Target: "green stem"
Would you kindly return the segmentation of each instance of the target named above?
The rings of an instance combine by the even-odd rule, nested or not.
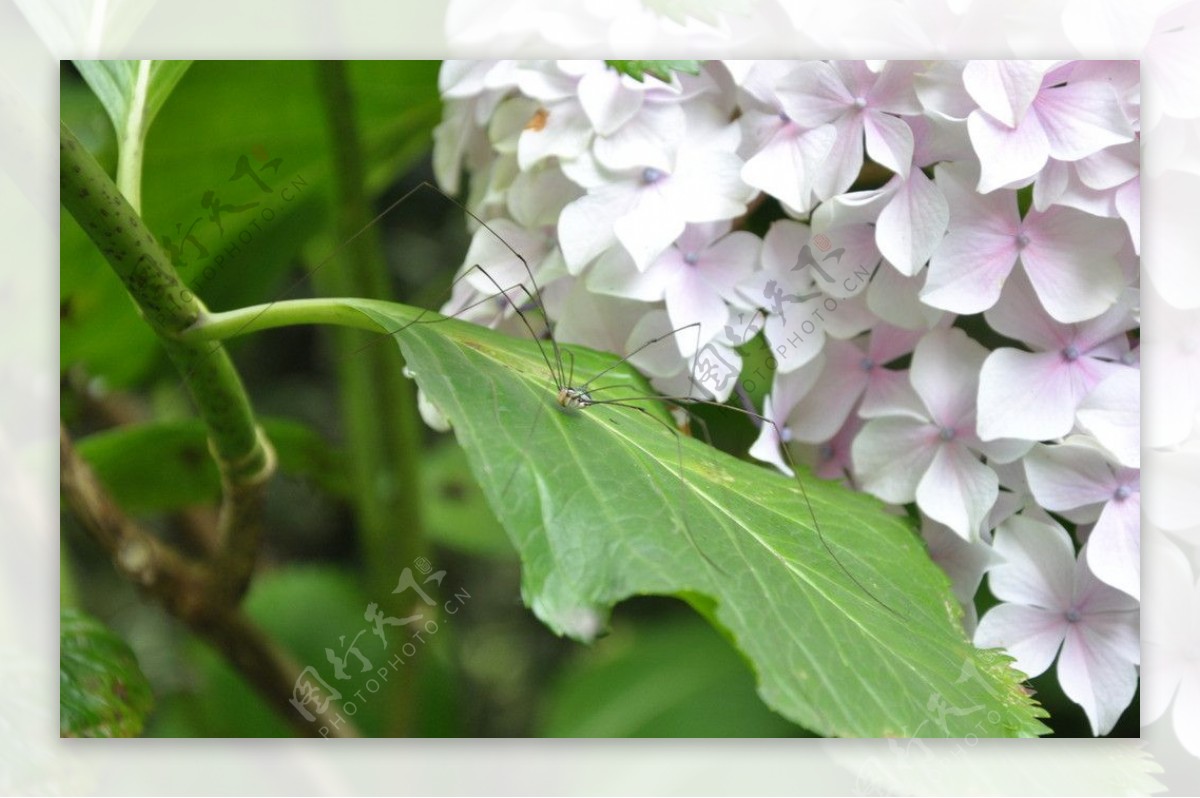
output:
[[[256,560],[261,534],[261,508],[265,485],[276,465],[273,450],[259,427],[241,380],[223,346],[181,339],[178,335],[205,315],[206,309],[179,278],[164,250],[103,169],[65,125],[60,125],[60,200],[107,259],[180,372],[208,430],[211,451],[223,477],[224,490],[220,522],[222,547],[213,571],[219,582],[214,586],[223,600],[236,601],[244,591]]]
[[[370,299],[318,298],[279,301],[218,312],[208,312],[180,335],[187,341],[221,341],[266,330],[299,325],[332,325],[379,333],[379,325],[357,308],[371,304]]]
[[[146,107],[152,61],[140,59],[137,63],[137,70],[128,115],[125,121],[118,146],[118,159],[116,183],[134,211],[141,214],[141,184]]]
[[[411,615],[412,607],[392,593],[400,571],[424,553],[418,462],[421,443],[414,387],[403,375],[404,360],[397,347],[368,346],[375,337],[353,330],[336,330],[334,340],[343,425],[355,476],[355,506],[366,570],[366,591],[391,616]],[[332,151],[338,240],[349,242],[333,262],[312,276],[318,294],[383,297],[389,294],[387,269],[379,237],[371,227],[372,213],[365,185],[364,159],[354,116],[354,101],[343,61],[318,62],[317,81],[327,120]],[[388,681],[388,736],[410,736],[413,728],[413,675],[406,679]]]

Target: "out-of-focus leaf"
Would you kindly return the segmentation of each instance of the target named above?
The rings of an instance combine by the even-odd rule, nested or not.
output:
[[[745,663],[722,636],[697,618],[684,617],[667,622],[614,624],[614,632],[584,652],[562,672],[547,696],[540,733],[546,736],[571,737],[773,737],[798,735],[802,730],[768,709],[756,694],[753,675]]]
[[[98,621],[76,610],[61,612],[60,625],[60,734],[65,737],[133,737],[139,735],[153,704],[151,689],[128,645]]]
[[[210,307],[220,308],[267,300],[279,287],[280,276],[312,236],[324,230],[331,159],[311,62],[283,61],[239,62],[202,61],[194,64],[179,83],[147,138],[143,174],[143,217],[170,254],[181,276]],[[115,388],[136,384],[162,356],[116,276],[67,213],[61,225],[60,303],[62,307],[60,358],[63,370],[77,364]],[[397,62],[353,62],[349,69],[373,192],[381,190],[431,147],[431,130],[440,117],[436,62],[401,61]]]
[[[220,495],[219,473],[208,451],[205,428],[200,420],[189,419],[119,427],[83,438],[78,443],[78,451],[121,507],[132,513],[160,511],[216,501]],[[343,496],[349,493],[348,475],[341,455],[306,425],[286,419],[262,419],[263,427],[275,447],[281,472],[311,480],[333,495]]]
[[[460,446],[444,442],[422,455],[420,472],[427,532],[431,539],[442,545],[469,553],[491,556],[513,557],[516,553],[470,470],[465,453]]]
[[[418,627],[383,626],[389,645],[385,648],[364,615],[369,602],[380,602],[382,597],[366,595],[354,574],[336,567],[304,567],[270,570],[255,578],[245,604],[246,612],[303,667],[308,667],[343,695],[334,704],[368,736],[379,735],[386,726],[388,708],[379,671],[384,668],[393,680],[430,679],[420,670],[447,667],[434,649],[435,642],[448,632],[446,622],[410,649],[401,649]],[[167,719],[150,731],[160,736],[245,737],[294,737],[294,730],[219,656],[197,641],[193,648],[196,677],[193,691],[169,698]],[[448,706],[445,696],[434,696],[427,707],[432,712]],[[343,678],[339,678],[329,654],[345,661]],[[440,725],[441,732],[453,734],[457,727],[452,718]],[[407,686],[421,702],[421,685],[408,682]],[[438,674],[434,681],[446,681],[446,674]],[[397,578],[404,566],[397,563]],[[362,657],[349,651],[353,646]]]

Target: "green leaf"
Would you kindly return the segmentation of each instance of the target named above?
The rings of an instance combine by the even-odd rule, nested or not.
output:
[[[60,629],[60,734],[65,737],[133,737],[140,734],[153,703],[151,688],[128,645],[99,622],[75,610],[61,612]]]
[[[140,211],[142,163],[146,134],[163,104],[192,62],[187,61],[123,60],[79,60],[74,63],[106,109],[116,131],[118,150],[118,169],[116,182],[134,209]]]
[[[646,414],[611,406],[594,406],[573,414],[558,411],[545,362],[535,344],[450,319],[434,324],[413,324],[396,336],[419,385],[451,421],[476,476],[522,557],[524,601],[554,631],[581,639],[592,639],[616,602],[640,594],[683,595],[734,641],[756,672],[759,694],[770,707],[818,734],[841,736],[1029,736],[1045,732],[1041,710],[1022,688],[1023,677],[1000,652],[975,650],[961,628],[959,607],[942,572],[932,563],[914,530],[872,498],[805,476],[813,509],[829,546],[854,576],[852,580],[830,556],[809,520],[809,509],[793,480],[678,436]],[[343,300],[381,330],[396,330],[417,316],[411,307],[365,300]],[[572,346],[577,383],[616,362],[611,356]],[[622,364],[593,387],[619,383],[643,385],[636,374]]]
[[[513,548],[477,482],[472,476],[465,453],[462,448],[449,442],[438,445],[421,456],[420,473],[423,496],[423,509],[427,535],[439,544],[472,554],[512,558]]]
[[[167,61],[155,60],[75,60],[74,64],[102,103],[114,125],[122,151],[132,144],[140,144],[163,104],[193,62],[184,60]]]
[[[680,618],[667,623],[617,624],[615,633],[602,639],[567,666],[551,688],[546,701],[541,735],[560,737],[774,737],[795,735],[799,729],[765,707],[755,693],[752,671],[720,635],[697,618]]]
[[[672,80],[672,73],[679,72],[695,75],[699,74],[701,61],[693,60],[609,60],[605,63],[618,72],[643,82],[646,74],[668,83]]]
[[[303,61],[202,61],[194,63],[160,112],[145,145],[142,215],[163,244],[170,238],[173,261],[183,280],[212,308],[240,306],[277,292],[281,274],[314,236],[325,234],[331,170],[325,120],[317,97],[314,63]],[[61,369],[77,365],[112,389],[134,385],[162,360],[162,351],[110,268],[69,214],[62,214],[60,239]],[[349,65],[372,191],[381,191],[430,148],[430,132],[442,114],[436,81],[438,61],[354,62]],[[220,225],[202,201],[209,191],[223,204],[244,210],[219,213]],[[246,173],[231,180],[245,157],[272,191],[263,192]]]
[[[78,451],[121,507],[132,513],[152,512],[214,502],[221,496],[219,473],[209,453],[205,428],[198,418],[124,426],[91,435],[79,441]],[[309,427],[287,419],[262,419],[263,427],[276,450],[282,473],[310,479],[332,495],[344,496],[349,494],[348,474],[342,456]]]

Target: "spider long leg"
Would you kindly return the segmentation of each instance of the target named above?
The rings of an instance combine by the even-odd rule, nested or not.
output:
[[[675,438],[677,462],[678,491],[678,500],[685,534],[690,544],[705,561],[709,565],[724,576],[729,576],[728,572],[713,560],[697,542],[688,522],[688,517],[684,500],[684,477],[682,444],[680,440],[678,431],[665,421],[655,416],[646,409],[636,405],[623,403],[618,399],[591,403],[627,408],[641,413],[667,429]]]

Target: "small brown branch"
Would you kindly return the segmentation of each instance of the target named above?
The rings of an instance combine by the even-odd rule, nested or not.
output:
[[[238,608],[238,598],[228,592],[228,579],[220,577],[220,561],[211,566],[191,561],[140,527],[121,511],[77,453],[66,430],[60,424],[60,454],[61,488],[66,503],[88,533],[112,558],[118,570],[221,653],[298,732],[307,736],[359,737],[352,724],[340,716],[328,701],[322,706],[307,705],[312,721],[303,717],[291,701],[304,675],[303,669]]]

